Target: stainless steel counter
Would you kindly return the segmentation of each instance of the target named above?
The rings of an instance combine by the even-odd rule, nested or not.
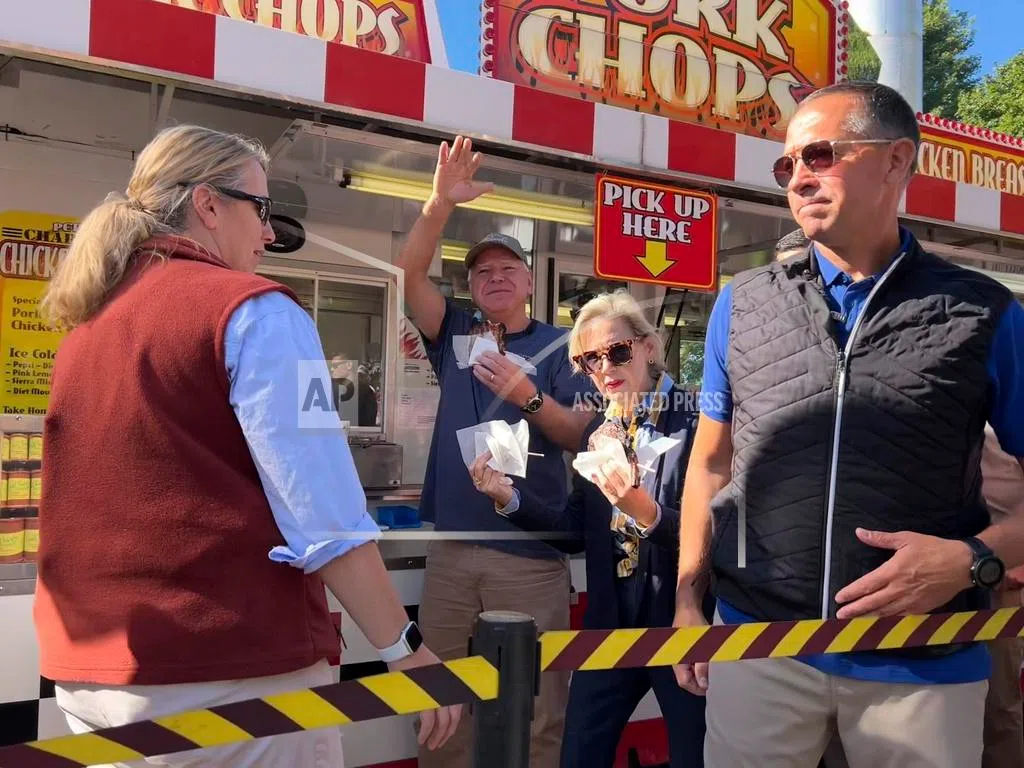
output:
[[[365,495],[369,503],[382,502],[386,503],[399,502],[418,502],[421,496],[422,486],[417,485],[415,486],[397,486],[386,488],[377,488],[364,490]]]
[[[427,546],[433,526],[425,522],[420,528],[389,530],[383,531],[383,539],[378,543],[387,569],[395,571],[416,570],[425,568]],[[0,564],[0,596],[32,594],[35,588],[36,568],[34,563],[18,563],[14,564]],[[420,497],[420,485],[377,490],[366,490],[367,503],[371,509],[382,504],[406,503],[414,506]],[[573,557],[584,557],[582,553]]]
[[[388,536],[392,533],[384,530],[384,538],[379,544],[386,567],[391,571],[424,569],[427,542],[426,536],[409,538],[405,531],[397,532],[393,539]],[[36,572],[35,562],[0,564],[0,596],[33,594],[35,588]],[[420,529],[414,529],[417,534],[426,534],[429,530],[428,526]]]
[[[35,588],[36,570],[35,563],[24,563],[0,564],[0,596],[33,594]]]

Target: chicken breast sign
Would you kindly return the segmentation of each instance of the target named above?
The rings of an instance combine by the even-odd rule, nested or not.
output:
[[[595,226],[595,273],[602,278],[651,283],[699,291],[716,292],[718,279],[717,242],[718,238],[717,199],[713,194],[598,174]]]

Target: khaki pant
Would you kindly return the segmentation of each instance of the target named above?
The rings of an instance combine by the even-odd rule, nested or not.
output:
[[[570,574],[567,559],[537,559],[512,555],[470,543],[434,540],[429,546],[419,613],[419,622],[425,643],[443,660],[465,657],[476,615],[482,611],[505,610],[525,613],[534,617],[539,632],[569,629]],[[563,726],[568,697],[568,673],[545,672],[542,676],[540,694],[536,701],[532,730],[530,768],[558,768]],[[419,749],[419,768],[471,768],[473,717],[466,712],[455,734],[445,746],[435,751]]]
[[[56,699],[73,733],[82,733],[229,703],[334,683],[334,676],[327,661],[322,661],[312,667],[287,674],[243,680],[174,685],[113,687],[57,683],[55,691]],[[194,750],[95,768],[146,768],[153,765],[173,768],[344,768],[340,727],[326,728],[262,738],[222,747]]]
[[[869,682],[827,675],[795,659],[765,659],[736,662],[720,662],[710,664],[706,714],[705,764],[714,768],[816,768],[837,732],[850,768],[973,768],[981,765],[984,704],[988,682],[929,686]]]
[[[1020,683],[1021,666],[1024,659],[1024,641],[1019,638],[1004,638],[989,642],[989,647],[992,660],[992,672],[987,699],[985,704],[983,768],[1024,768],[1024,714]],[[1021,595],[1019,590],[1002,592],[999,607],[1021,607]]]

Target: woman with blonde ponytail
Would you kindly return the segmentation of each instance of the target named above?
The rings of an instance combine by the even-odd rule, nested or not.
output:
[[[141,153],[127,191],[123,193],[112,193],[82,221],[66,258],[52,280],[43,304],[44,313],[53,324],[70,329],[85,321],[102,305],[109,293],[120,281],[135,249],[154,235],[181,232],[187,228],[186,213],[191,191],[187,185],[176,183],[176,179],[207,179],[211,182],[235,183],[246,164],[255,164],[265,171],[269,161],[260,146],[237,137],[225,143],[223,134],[191,126],[182,126],[163,131]]]
[[[44,313],[54,325],[64,328],[73,328],[92,314],[99,306],[109,291],[121,278],[133,248],[155,233],[157,222],[153,217],[134,205],[124,195],[112,194],[83,220],[69,250],[69,257],[63,263],[52,280],[43,303]]]
[[[374,541],[380,533],[370,515],[340,422],[332,431],[304,434],[298,429],[295,389],[298,372],[312,366],[325,387],[330,380],[317,330],[289,288],[254,274],[265,247],[273,238],[265,150],[249,139],[187,124],[163,131],[141,152],[125,193],[110,195],[84,219],[44,298],[44,311],[52,323],[68,330],[56,357],[44,430],[44,486],[35,612],[42,674],[56,683],[56,699],[73,731],[84,732],[333,682],[329,661],[341,652],[328,608],[324,586],[331,590],[393,670],[437,663],[399,601]],[[162,758],[163,766],[274,767],[343,765],[339,730],[319,729]],[[462,713],[458,706],[422,713],[419,740],[433,749],[448,740]]]

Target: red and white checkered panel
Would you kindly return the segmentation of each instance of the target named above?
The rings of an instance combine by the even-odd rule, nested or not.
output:
[[[601,165],[637,171],[669,171],[779,194],[769,169],[781,150],[780,143],[567,97],[467,73],[380,54],[172,5],[167,0],[33,0],[11,4],[0,17],[0,42],[13,48],[30,47],[202,80],[310,104],[326,104],[348,111],[451,133],[459,132],[493,141],[525,146],[552,154],[578,156]],[[1024,235],[1024,198],[970,185],[918,175],[911,184],[904,203],[908,216]]]

